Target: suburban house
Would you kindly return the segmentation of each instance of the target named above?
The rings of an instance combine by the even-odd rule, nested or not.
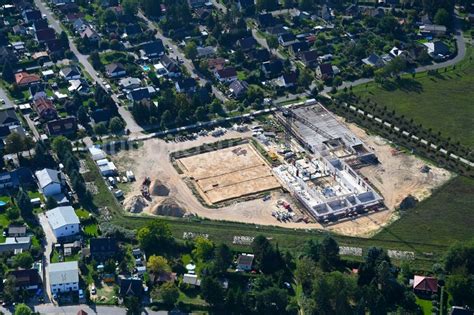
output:
[[[150,95],[148,87],[139,87],[128,92],[127,94],[127,98],[132,102],[138,102],[146,99],[150,99],[151,95]]]
[[[168,55],[163,55],[161,58],[160,62],[166,70],[167,72],[167,76],[174,77],[176,77],[180,75],[180,69],[178,64],[175,60],[171,59]]]
[[[126,75],[126,70],[122,64],[120,63],[111,63],[106,66],[106,75],[110,78],[115,78],[120,77]]]
[[[366,58],[362,59],[362,62],[367,65],[374,67],[381,67],[384,65],[384,61],[383,60],[381,57],[374,53],[372,53]]]
[[[262,64],[262,70],[267,78],[271,78],[279,76],[283,70],[283,63],[280,59],[276,59],[276,60],[267,61]]]
[[[89,85],[86,80],[82,79],[74,79],[69,81],[70,86],[68,87],[68,91],[74,93],[72,92],[76,92],[82,95],[86,95],[90,92],[90,88]]]
[[[22,12],[22,15],[26,23],[29,24],[42,19],[42,15],[40,11],[38,10],[33,10],[29,9]]]
[[[34,182],[33,175],[30,169],[25,167],[21,167],[9,172],[4,172],[0,173],[0,192],[4,192],[10,189],[14,189],[18,188],[22,186],[33,186]]]
[[[41,30],[48,29],[49,27],[47,20],[43,19],[39,19],[41,20],[34,21],[32,26],[34,31],[37,32]]]
[[[52,209],[46,212],[46,216],[51,227],[54,233],[57,238],[70,236],[78,234],[80,230],[80,223],[79,219],[76,214],[73,207],[69,206],[63,206]]]
[[[208,70],[212,71],[224,69],[226,62],[227,61],[223,58],[218,57],[220,58],[211,58],[207,60],[207,64]]]
[[[329,63],[324,63],[317,66],[316,71],[316,75],[318,79],[325,80],[332,78],[334,75],[334,71],[332,65]]]
[[[437,60],[441,60],[447,57],[450,53],[449,48],[444,42],[440,41],[435,41],[433,42],[428,42],[423,44],[427,49],[428,54],[434,59]]]
[[[27,229],[26,226],[22,225],[9,225],[7,233],[8,237],[22,237],[26,236]]]
[[[48,267],[49,278],[51,291],[54,294],[65,292],[78,291],[79,289],[79,270],[77,261],[69,261],[71,262],[51,263]]]
[[[437,279],[433,277],[421,276],[416,275],[414,276],[413,285],[413,289],[415,294],[423,295],[426,296],[430,296],[438,292],[438,281]]]
[[[119,81],[119,85],[122,89],[127,90],[132,90],[141,87],[141,80],[138,78],[126,77],[128,78],[124,78]]]
[[[111,112],[109,109],[105,108],[101,108],[93,111],[89,114],[91,118],[94,122],[96,124],[100,122],[107,122],[113,117]]]
[[[423,36],[441,36],[446,34],[447,30],[446,26],[442,25],[430,24],[424,24],[419,27],[420,33]]]
[[[39,116],[41,118],[45,120],[51,120],[57,118],[57,112],[51,100],[45,97],[38,97],[34,99],[33,103],[33,107]]]
[[[115,256],[119,249],[117,240],[113,238],[91,238],[90,241],[90,253],[91,257],[97,261],[104,261]]]
[[[142,33],[142,29],[141,29],[140,25],[135,23],[136,24],[132,24],[125,26],[122,36],[122,38],[126,38],[132,36],[138,35],[138,34]]]
[[[37,269],[27,269],[23,270],[13,270],[8,274],[15,277],[15,284],[17,289],[32,290],[36,290],[42,287],[42,281]]]
[[[15,79],[16,83],[19,87],[23,87],[27,86],[41,82],[41,78],[38,75],[34,74],[30,74],[26,72],[20,72],[15,74]]]
[[[218,81],[222,83],[229,83],[236,80],[237,78],[237,72],[235,68],[233,67],[228,67],[223,69],[215,71],[215,73],[214,73]]]
[[[290,72],[292,73],[286,73],[281,76],[276,80],[278,82],[276,82],[278,86],[287,88],[295,86],[297,82],[298,77],[296,73],[294,72]]]
[[[185,274],[184,273],[182,282],[186,284],[188,284],[192,286],[200,286],[201,282],[201,281],[196,274]]]
[[[91,41],[95,42],[100,40],[100,37],[91,27],[87,26],[80,32],[80,37],[83,39],[87,38],[88,39]]]
[[[197,56],[198,58],[209,57],[214,56],[216,53],[216,48],[211,46],[206,46],[204,47],[197,47]]]
[[[175,82],[175,87],[178,93],[193,93],[196,91],[197,83],[196,85],[196,80],[192,78],[183,78],[185,79],[181,79]]]
[[[67,80],[76,80],[81,78],[81,72],[74,66],[70,67],[66,67],[60,70],[60,75]]]
[[[290,45],[289,45],[288,49],[290,53],[294,56],[296,56],[302,52],[307,51],[309,48],[309,44],[305,41],[298,41],[294,43]]]
[[[250,271],[252,268],[253,261],[254,259],[254,255],[252,254],[247,254],[243,253],[238,256],[237,263],[237,268],[235,269],[242,271]]]
[[[239,98],[243,96],[247,92],[248,88],[248,83],[244,81],[238,80],[234,80],[229,86],[229,91],[233,97],[234,96],[235,98]]]
[[[135,296],[139,297],[142,296],[143,292],[143,287],[142,280],[136,279],[121,279],[120,284],[120,289],[119,293],[121,297],[130,296]]]
[[[56,33],[54,29],[48,27],[48,28],[43,29],[39,30],[35,33],[35,38],[38,43],[44,43],[55,39],[56,37]]]
[[[249,36],[238,40],[237,44],[239,48],[243,51],[248,51],[254,49],[257,45],[257,41],[251,36]]]
[[[65,118],[58,119],[51,121],[50,120],[47,124],[47,129],[49,134],[52,135],[63,135],[70,134],[75,132],[77,128],[77,124],[76,119],[75,117],[67,117]]]
[[[14,254],[29,250],[31,246],[31,237],[27,236],[23,237],[8,237],[6,238],[4,243],[0,243],[0,253],[11,252],[15,253]]]
[[[7,108],[9,109],[0,110],[0,127],[7,127],[17,125],[21,124],[13,108]]]
[[[45,197],[49,197],[58,194],[62,193],[62,183],[61,174],[59,171],[46,168],[39,171],[35,172],[35,177],[37,178],[39,187],[41,191]]]
[[[163,45],[163,42],[159,39],[157,39],[157,40],[143,44],[141,47],[140,52],[142,58],[147,58],[149,59],[158,58],[164,55],[165,49]]]
[[[299,56],[300,59],[306,67],[313,67],[316,63],[317,65],[317,59],[318,55],[316,50],[312,50],[308,51],[305,51],[300,53]]]
[[[271,13],[262,13],[264,14],[259,14],[257,18],[257,22],[260,28],[266,28],[272,26],[274,26],[275,22],[275,19]]]
[[[297,40],[294,34],[290,33],[284,33],[286,34],[282,34],[278,37],[278,41],[281,46],[286,47],[297,42]]]
[[[467,307],[456,306],[452,306],[450,311],[449,314],[450,315],[474,315],[474,310],[470,309],[466,306]]]

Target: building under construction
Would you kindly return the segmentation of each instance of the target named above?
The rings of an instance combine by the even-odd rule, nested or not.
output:
[[[351,132],[343,125],[338,122],[333,115],[320,104],[308,106],[283,111],[276,114],[277,118],[289,134],[298,140],[303,147],[311,153],[309,157],[276,167],[273,171],[284,185],[308,210],[318,221],[325,222],[377,209],[383,205],[383,199],[353,168],[361,165],[378,163],[376,156]]]

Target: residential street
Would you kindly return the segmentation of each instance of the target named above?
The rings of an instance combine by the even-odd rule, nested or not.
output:
[[[160,29],[139,10],[138,16],[146,22],[149,28],[156,31],[156,38],[160,39],[166,47],[171,47],[168,50],[169,58],[176,60],[178,57],[182,62],[185,67],[192,77],[198,78],[199,85],[203,86],[210,81],[205,78],[197,72],[191,60],[190,60],[182,53],[177,45],[169,38],[163,35]],[[228,98],[218,89],[213,85],[212,90],[213,94],[222,102],[228,101]]]
[[[5,104],[1,104],[0,107],[2,109],[6,109],[14,107],[14,103],[12,102],[8,96],[6,91],[2,88],[0,86],[0,98],[4,100],[5,102]]]
[[[79,52],[72,38],[69,36],[69,41],[70,49],[75,55],[78,61],[83,67],[90,77],[100,86],[105,89],[104,84],[102,84],[101,78],[97,75],[95,70],[92,66],[88,60],[89,55],[84,55]],[[130,111],[126,110],[126,108],[122,106],[118,106],[119,113],[125,122],[126,124],[126,128],[130,130],[131,133],[139,133],[143,131],[143,130],[135,121]],[[55,29],[58,34],[62,32],[62,29],[60,24],[56,19],[53,14],[47,6],[47,5],[39,0],[35,0],[36,5],[42,14],[46,15],[46,16],[51,27]],[[111,94],[112,98],[117,104],[121,104],[116,94]]]
[[[49,276],[47,270],[50,263],[50,258],[53,244],[56,242],[56,238],[50,226],[46,216],[44,213],[38,215],[40,224],[45,234],[44,250],[43,261],[43,281],[45,296],[45,301],[53,301],[51,291],[50,293]]]

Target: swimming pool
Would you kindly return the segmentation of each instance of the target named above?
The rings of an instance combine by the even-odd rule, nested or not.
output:
[[[0,208],[2,208],[6,206],[8,204],[4,201],[0,201]]]
[[[142,67],[143,70],[148,72],[148,70],[149,72],[151,68],[149,67],[151,66],[145,65],[143,66]]]

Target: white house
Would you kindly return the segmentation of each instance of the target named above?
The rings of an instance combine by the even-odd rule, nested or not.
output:
[[[51,293],[55,294],[59,292],[64,292],[79,291],[79,270],[77,261],[72,261],[70,262],[54,263],[50,264],[48,268],[50,283]]]
[[[79,233],[80,227],[80,222],[72,206],[61,206],[45,212],[49,223],[54,233],[57,238],[69,236]]]
[[[96,161],[101,160],[106,158],[106,155],[104,151],[98,148],[94,147],[89,147],[88,149],[90,154],[91,154],[93,160]]]
[[[38,181],[39,187],[45,197],[49,197],[61,193],[61,176],[60,172],[52,169],[45,168],[39,171],[35,172],[35,175]]]

